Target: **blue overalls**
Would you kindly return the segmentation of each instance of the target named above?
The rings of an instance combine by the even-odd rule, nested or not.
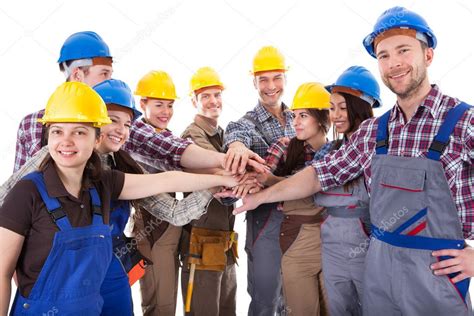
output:
[[[102,214],[100,198],[95,188],[89,190],[94,213],[91,226],[82,227],[72,227],[58,200],[49,196],[44,181],[42,173],[35,172],[24,177],[34,182],[48,211],[59,229],[54,238],[52,248],[36,282],[28,298],[24,297],[17,291],[10,315],[99,315],[102,309],[103,301],[100,294],[100,287],[103,281],[112,257],[110,231],[109,226],[104,224]]]
[[[364,277],[363,309],[365,315],[389,316],[394,315],[471,315],[472,309],[468,292],[469,278],[454,284],[451,280],[452,276],[435,276],[429,266],[438,260],[444,260],[450,257],[435,258],[431,255],[433,250],[448,249],[463,249],[465,245],[456,207],[440,160],[441,155],[449,142],[449,138],[456,124],[469,106],[462,103],[449,111],[430,147],[426,157],[404,157],[387,155],[388,149],[388,124],[390,112],[386,113],[379,119],[376,154],[372,161],[372,175],[370,209],[370,215],[372,226],[372,239],[366,259],[366,269]]]
[[[128,201],[113,201],[111,205],[110,222],[111,228],[113,256],[100,291],[100,293],[104,299],[104,303],[101,315],[106,316],[119,316],[117,315],[129,316],[133,314],[133,308],[131,290],[127,273],[130,269],[132,264],[130,257],[130,245],[127,245],[127,241],[123,233],[130,215],[130,205]]]

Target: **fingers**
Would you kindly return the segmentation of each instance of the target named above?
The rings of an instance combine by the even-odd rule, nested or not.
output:
[[[269,170],[268,168],[261,163],[251,159],[249,160],[248,161],[248,165],[253,168],[254,171],[258,173],[263,173],[267,171],[265,170]]]
[[[246,212],[250,209],[249,208],[248,206],[244,204],[245,205],[243,205],[239,207],[234,209],[232,213],[234,214],[232,215],[237,215],[241,213]]]
[[[432,264],[431,267],[432,270],[436,270],[440,269],[457,265],[460,263],[460,260],[456,258],[451,258],[453,259],[448,259],[437,262]]]
[[[238,170],[239,175],[240,174],[245,173],[247,164],[249,160],[248,155],[247,153],[246,153],[242,155],[241,158]]]
[[[461,255],[462,254],[462,250],[452,249],[445,249],[443,250],[433,251],[432,254],[432,256],[438,257],[445,256],[457,257]]]
[[[254,160],[262,164],[265,164],[265,160],[256,153],[250,150],[249,149],[249,153],[248,155],[251,160]]]
[[[216,198],[229,198],[227,197],[235,198],[235,197],[232,192],[232,190],[223,190],[223,191],[215,193],[213,196]]]
[[[230,170],[232,173],[233,174],[237,174],[239,169],[238,169],[240,164],[241,164],[240,162],[243,156],[235,154],[237,155],[234,155],[234,158],[231,165]]]
[[[230,167],[234,158],[234,152],[230,150],[224,155],[224,165],[223,167],[226,171],[230,171]]]
[[[444,275],[448,275],[454,273],[461,272],[462,270],[462,269],[461,265],[454,265],[456,266],[451,266],[447,268],[442,269],[438,269],[433,272],[434,274],[439,276]]]
[[[470,277],[468,274],[465,273],[461,273],[455,277],[450,280],[454,283],[455,283],[459,282]]]
[[[263,185],[262,187],[259,183],[258,185],[249,190],[249,194],[252,194],[260,192],[263,188]]]

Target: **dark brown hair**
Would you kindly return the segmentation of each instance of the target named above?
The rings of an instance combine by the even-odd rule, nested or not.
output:
[[[356,131],[359,127],[362,122],[374,116],[372,108],[370,104],[360,98],[350,94],[341,92],[337,93],[344,97],[346,103],[348,120],[349,122],[349,129],[344,135],[345,138],[348,133],[352,133]],[[343,141],[340,136],[335,127],[333,127],[333,139],[335,140],[333,145],[333,149],[339,149],[341,146]]]
[[[344,138],[347,138],[347,133],[352,133],[357,130],[362,122],[368,119],[373,117],[373,111],[371,105],[367,102],[356,96],[347,93],[337,92],[344,97],[346,103],[347,113],[349,123],[349,127],[348,131],[344,134]],[[339,137],[339,133],[337,132],[335,127],[333,127],[333,135],[334,137],[333,150],[338,149],[342,146],[344,140]],[[348,192],[355,182],[351,181],[343,185],[344,191]]]
[[[305,160],[304,145],[305,141],[299,140],[295,137],[291,139],[287,148],[287,158],[283,166],[275,171],[275,175],[280,176],[284,176],[291,175],[293,171],[301,169],[305,166]],[[320,129],[326,134],[328,133],[330,126],[329,111],[325,110],[307,109],[309,114],[316,120],[316,124],[319,124]]]

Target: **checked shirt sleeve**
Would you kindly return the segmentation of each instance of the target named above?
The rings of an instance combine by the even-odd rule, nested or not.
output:
[[[130,136],[123,148],[128,152],[133,154],[134,158],[138,155],[142,156],[146,159],[147,164],[151,164],[155,161],[160,170],[176,170],[181,168],[180,161],[185,150],[192,142],[180,138],[175,136],[170,132],[157,133],[151,126],[139,120],[134,121],[130,130]]]

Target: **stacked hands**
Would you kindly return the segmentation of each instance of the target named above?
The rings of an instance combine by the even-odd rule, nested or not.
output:
[[[219,171],[215,174],[230,176],[237,182],[235,186],[231,187],[225,187],[213,195],[217,198],[242,198],[249,194],[257,193],[262,189],[270,173],[270,169],[265,165],[265,161],[257,154],[243,146],[231,148],[230,147],[224,158],[223,169]]]

